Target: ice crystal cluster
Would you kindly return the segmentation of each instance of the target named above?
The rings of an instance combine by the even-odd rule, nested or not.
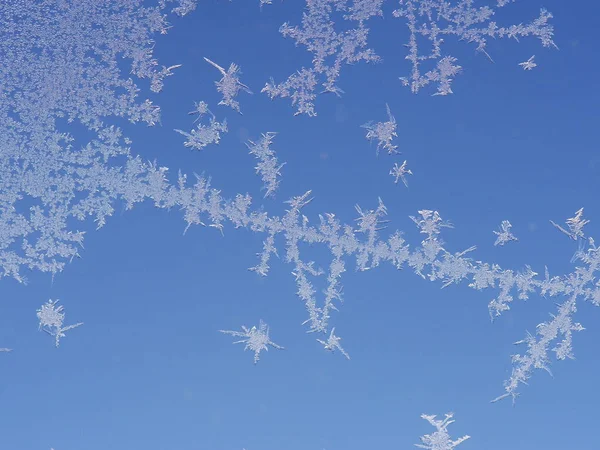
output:
[[[525,70],[529,71],[536,67],[537,67],[537,62],[536,64],[534,60],[535,56],[536,55],[532,55],[527,61],[525,61],[518,64]]]
[[[400,79],[415,93],[431,83],[437,83],[437,92],[433,95],[447,95],[452,93],[452,82],[461,69],[456,58],[443,52],[442,47],[448,36],[476,44],[476,50],[490,57],[486,50],[488,39],[534,37],[538,38],[544,47],[555,46],[553,39],[553,27],[549,22],[553,15],[542,7],[539,17],[528,23],[508,26],[500,26],[492,19],[496,10],[489,6],[475,6],[475,0],[460,0],[453,2],[434,0],[400,0],[400,7],[393,12],[394,17],[405,19],[410,33],[407,58],[412,64],[411,75]],[[424,50],[418,45],[421,39],[429,41],[431,48]],[[496,7],[500,8],[509,5],[512,1],[498,0]],[[426,63],[436,64],[424,74],[422,67]]]
[[[233,343],[246,343],[244,350],[249,350],[254,351],[254,363],[256,364],[260,358],[260,352],[263,350],[268,351],[268,347],[270,346],[276,349],[285,349],[272,341],[269,336],[269,326],[260,319],[259,327],[253,326],[249,328],[242,326],[242,332],[226,330],[218,330],[222,333],[231,335],[236,337],[240,337],[244,338]]]
[[[511,241],[516,241],[518,240],[513,234],[511,230],[512,226],[508,220],[503,220],[500,226],[500,231],[492,231],[498,236],[493,246],[498,246],[498,245],[502,246]]]
[[[507,6],[514,1],[499,0],[492,6],[474,0],[399,0],[392,16],[405,22],[409,32],[406,59],[413,66],[409,76],[400,76],[401,82],[415,93],[432,83],[438,86],[434,95],[447,95],[452,93],[452,83],[462,69],[456,57],[444,52],[443,45],[451,39],[476,44],[475,50],[491,58],[486,50],[488,41],[506,38],[518,40],[525,37],[537,37],[544,47],[556,47],[553,41],[552,13],[542,8],[538,17],[527,23],[500,26],[493,19],[496,10]],[[375,50],[369,47],[368,40],[370,23],[383,17],[383,0],[307,0],[305,12],[300,25],[283,24],[280,29],[282,35],[295,41],[296,45],[305,47],[313,56],[311,67],[302,67],[282,82],[269,81],[262,90],[272,98],[289,97],[296,108],[296,114],[316,115],[315,102],[318,91],[341,95],[344,91],[337,85],[343,65],[361,62],[374,63],[382,61]],[[522,67],[527,70],[534,68],[533,57]]]
[[[55,338],[55,346],[58,347],[60,342],[60,338],[65,337],[65,332],[83,325],[83,323],[79,323],[67,326],[63,326],[65,316],[63,305],[57,306],[58,300],[48,300],[48,302],[42,305],[37,311],[37,315],[39,322],[39,328]]]
[[[349,354],[344,350],[340,343],[341,338],[335,335],[335,327],[333,327],[327,340],[325,341],[319,339],[316,340],[323,345],[325,350],[332,352],[338,350],[344,356],[348,359],[350,359]]]
[[[470,436],[466,435],[455,440],[452,440],[447,429],[449,425],[455,422],[453,419],[453,413],[446,413],[444,420],[436,419],[436,415],[430,415],[422,414],[421,417],[429,422],[433,426],[437,429],[435,432],[421,437],[421,444],[416,444],[417,447],[429,450],[452,450],[462,443],[470,438]]]
[[[84,233],[67,224],[93,217],[99,227],[103,226],[107,217],[112,214],[115,199],[124,200],[129,207],[151,193],[145,188],[135,192],[136,179],[151,184],[161,170],[130,154],[128,146],[131,142],[122,136],[118,128],[106,123],[107,118],[120,118],[152,125],[159,121],[159,108],[149,100],[139,98],[140,89],[131,77],[123,78],[118,63],[123,58],[130,67],[132,76],[149,81],[151,91],[160,92],[165,78],[173,74],[172,67],[160,66],[153,56],[153,35],[166,33],[169,27],[165,12],[169,5],[176,14],[183,15],[193,10],[195,3],[190,0],[160,0],[156,6],[145,6],[141,0],[115,1],[111,0],[58,2],[46,0],[35,2],[0,2],[0,16],[4,25],[0,33],[0,84],[2,91],[0,108],[0,276],[10,276],[23,281],[22,268],[54,273],[62,270],[64,263],[78,256]],[[81,124],[97,136],[81,148],[74,148],[64,125],[72,122]],[[17,205],[28,202],[31,206],[24,208]]]
[[[361,126],[367,130],[366,138],[371,141],[377,140],[377,155],[381,147],[388,151],[388,154],[392,154],[397,153],[397,145],[392,144],[393,139],[397,137],[397,126],[396,121],[390,110],[389,105],[386,104],[386,108],[388,117],[388,121],[375,123],[369,122]]]
[[[189,133],[175,128],[176,132],[186,137],[187,139],[184,143],[184,147],[189,147],[200,151],[210,144],[219,144],[221,139],[221,134],[228,131],[226,119],[221,122],[217,121],[213,113],[208,109],[208,105],[203,101],[196,103],[196,109],[188,114],[198,114],[196,121],[200,120],[206,113],[210,115],[208,126],[200,122],[196,128],[191,130]]]
[[[230,107],[235,111],[241,113],[239,103],[235,98],[241,90],[251,94],[252,93],[248,87],[239,80],[239,76],[242,72],[235,63],[231,63],[227,71],[225,69],[204,56],[205,61],[217,69],[221,73],[222,77],[220,80],[215,82],[218,91],[223,95],[223,99],[219,103],[219,105],[225,105]]]

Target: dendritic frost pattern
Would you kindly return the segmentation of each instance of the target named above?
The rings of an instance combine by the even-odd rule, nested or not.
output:
[[[263,350],[268,351],[268,347],[270,346],[276,349],[285,349],[269,339],[269,327],[261,319],[258,328],[254,326],[250,329],[243,325],[242,328],[243,332],[224,330],[218,330],[222,333],[228,334],[236,337],[240,337],[244,338],[233,343],[246,343],[244,350],[249,350],[254,351],[254,363],[256,364],[260,358],[260,352]]]
[[[126,146],[132,142],[122,138],[119,130],[104,123],[105,118],[118,117],[151,125],[159,122],[159,108],[150,101],[138,99],[139,89],[132,77],[149,80],[151,91],[160,92],[165,77],[171,75],[173,67],[160,67],[153,56],[153,35],[166,33],[169,27],[164,10],[169,4],[175,4],[173,12],[182,15],[192,10],[195,2],[190,0],[160,0],[157,6],[146,6],[142,0],[113,1],[109,0],[87,1],[64,0],[58,8],[56,1],[45,0],[34,2],[0,2],[0,19],[4,25],[0,33],[0,84],[3,94],[0,111],[0,276],[11,276],[23,282],[22,267],[55,273],[63,269],[64,262],[76,257],[83,240],[83,232],[70,229],[66,223],[92,216],[100,227],[113,211],[113,202],[118,197],[122,199],[128,181],[144,174]],[[80,123],[97,136],[86,145],[73,148],[72,137],[58,129],[58,119]],[[124,59],[131,65],[131,72],[124,78],[118,62]],[[130,199],[140,194],[130,192]],[[23,209],[20,204],[32,204]]]
[[[525,61],[518,64],[525,70],[531,70],[536,67],[537,67],[537,65],[534,60],[535,56],[536,55],[532,55],[527,61]]]
[[[414,94],[431,83],[438,83],[436,95],[447,95],[453,93],[451,86],[455,77],[461,70],[456,58],[443,52],[442,45],[448,36],[453,36],[460,40],[477,44],[476,50],[487,55],[486,49],[487,39],[512,38],[517,40],[522,37],[533,36],[539,38],[544,47],[556,46],[553,41],[553,27],[548,21],[553,17],[547,10],[542,9],[539,17],[528,23],[501,27],[491,20],[496,11],[490,6],[475,7],[475,0],[456,0],[452,1],[436,0],[399,0],[400,7],[393,12],[394,17],[406,19],[410,34],[407,59],[412,63],[411,76],[401,78],[403,84],[410,87]],[[418,42],[424,39],[430,41],[431,49],[423,51]],[[424,74],[422,67],[427,61],[436,64]],[[497,4],[498,8],[503,7],[511,2],[500,0]]]
[[[256,173],[260,175],[263,182],[263,188],[266,192],[265,197],[272,196],[277,189],[279,185],[281,174],[281,170],[285,163],[279,163],[276,154],[271,148],[276,133],[272,132],[267,132],[262,135],[261,139],[257,142],[249,141],[247,145],[250,151],[249,153],[255,156],[258,160],[257,166],[255,167]]]
[[[290,97],[297,110],[296,114],[316,115],[313,103],[316,97],[315,88],[320,83],[323,87],[323,92],[329,92],[338,95],[344,92],[336,85],[343,65],[361,62],[376,62],[380,59],[372,50],[367,48],[368,29],[365,24],[371,17],[383,15],[381,7],[383,0],[306,0],[306,9],[303,15],[301,26],[293,26],[285,22],[280,29],[281,34],[294,40],[297,45],[304,45],[313,56],[313,65],[310,69],[303,67],[282,83],[277,84],[272,80],[263,89],[271,98],[280,97]],[[338,31],[332,16],[342,13],[345,24],[344,30]]]
[[[494,241],[494,246],[499,246],[497,245],[503,246],[507,243],[511,241],[516,241],[518,240],[513,234],[511,230],[512,224],[507,220],[503,220],[500,226],[500,231],[494,231],[492,232],[498,236],[495,242]]]
[[[581,238],[584,238],[583,227],[591,221],[583,219],[583,208],[580,208],[575,214],[575,216],[566,220],[568,230],[562,227],[551,220],[550,221],[556,228],[565,234],[570,238],[574,240],[577,240]]]
[[[444,419],[436,419],[436,415],[429,415],[423,414],[420,416],[437,429],[434,433],[425,435],[420,438],[422,444],[415,444],[415,446],[421,448],[429,450],[452,450],[462,443],[470,438],[470,436],[466,435],[455,440],[452,440],[447,429],[449,425],[456,421],[451,419],[453,418],[453,413],[446,413]]]
[[[408,181],[405,175],[411,175],[413,174],[411,170],[407,168],[407,162],[406,160],[399,166],[396,162],[389,173],[395,178],[395,183],[397,184],[399,180],[403,180],[402,181],[407,188],[408,186]]]
[[[198,114],[196,121],[201,120],[202,116],[208,113],[210,116],[208,126],[200,122],[195,129],[192,129],[190,133],[175,128],[176,132],[186,137],[188,139],[184,142],[184,146],[199,150],[203,149],[210,144],[220,144],[221,133],[225,133],[228,131],[226,119],[221,122],[217,121],[215,115],[208,109],[208,105],[203,101],[196,103],[196,109],[188,114]]]
[[[405,58],[412,64],[411,76],[401,77],[401,81],[415,93],[431,83],[437,83],[437,92],[433,95],[447,95],[452,93],[452,83],[462,69],[455,57],[443,52],[442,45],[449,35],[477,45],[476,50],[487,55],[486,48],[488,39],[538,37],[544,47],[556,46],[553,41],[553,27],[549,22],[553,15],[543,8],[538,18],[526,24],[499,26],[492,19],[496,10],[489,6],[475,6],[475,0],[399,0],[399,6],[392,15],[406,20],[410,35],[407,45],[408,54]],[[383,15],[382,0],[307,0],[301,26],[293,26],[285,22],[280,29],[283,36],[292,38],[299,45],[305,46],[313,56],[313,67],[302,67],[278,85],[272,78],[262,90],[272,98],[289,97],[296,108],[296,114],[316,115],[314,102],[317,94],[317,85],[321,84],[324,92],[331,92],[339,95],[344,92],[337,84],[342,66],[359,62],[380,62],[379,58],[373,49],[368,48],[368,20]],[[535,66],[532,56],[528,62],[520,64],[528,71]],[[498,0],[495,6],[501,9],[514,1]],[[420,43],[423,39],[429,42],[430,48],[424,50]],[[423,69],[429,63],[430,68]]]
[[[231,63],[227,71],[225,69],[204,56],[204,60],[220,71],[222,78],[218,81],[216,81],[217,91],[223,95],[223,99],[218,104],[230,107],[237,112],[241,114],[239,103],[236,99],[241,89],[242,90],[252,95],[252,91],[238,79],[241,74],[241,70],[235,63]]]
[[[58,300],[48,300],[48,302],[42,305],[40,309],[37,310],[37,315],[39,322],[39,328],[50,335],[55,337],[55,346],[58,347],[59,345],[60,338],[65,337],[65,332],[80,326],[84,323],[79,323],[63,327],[65,315],[63,311],[64,307],[61,305],[57,307]]]
[[[345,356],[349,361],[350,357],[349,354],[344,350],[340,343],[341,338],[335,335],[335,327],[333,327],[327,340],[326,341],[319,339],[316,340],[323,345],[325,350],[332,352],[336,352],[334,351],[337,350]]]
[[[397,137],[397,126],[396,121],[390,110],[389,105],[386,104],[386,108],[388,117],[388,121],[384,122],[376,122],[378,123],[368,122],[361,126],[367,130],[366,138],[371,141],[377,140],[377,154],[379,153],[379,149],[383,148],[388,151],[388,154],[392,154],[397,153],[397,146],[392,144],[393,139]]]

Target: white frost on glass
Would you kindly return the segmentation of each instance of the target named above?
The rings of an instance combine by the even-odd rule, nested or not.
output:
[[[204,114],[210,114],[208,126],[200,122],[195,129],[192,129],[189,133],[178,129],[173,130],[186,137],[188,139],[184,142],[184,146],[199,150],[203,149],[210,144],[220,144],[221,133],[225,133],[228,131],[226,119],[221,122],[217,121],[215,115],[208,109],[208,105],[202,101],[195,104],[195,109],[188,114],[199,114],[195,121],[195,122],[201,119]]]
[[[444,420],[436,419],[436,415],[429,415],[423,414],[420,416],[437,429],[434,433],[425,435],[420,438],[422,444],[415,444],[415,446],[421,448],[429,450],[452,450],[462,443],[470,438],[470,436],[466,435],[455,440],[452,440],[447,429],[449,425],[456,421],[451,419],[453,418],[453,413],[446,413]]]
[[[205,114],[209,114],[213,117],[215,117],[213,113],[210,110],[207,103],[203,101],[199,101],[201,102],[195,102],[195,106],[193,110],[187,113],[190,115],[196,115],[197,113],[198,117],[195,119],[194,123],[202,118]]]
[[[376,62],[381,59],[371,50],[367,48],[367,39],[369,31],[365,24],[370,18],[383,15],[381,7],[383,0],[363,0],[359,1],[339,0],[307,0],[301,26],[293,26],[286,22],[280,28],[281,34],[294,40],[297,45],[305,46],[312,55],[312,68],[303,67],[283,82],[277,85],[272,79],[263,89],[271,98],[280,97],[288,97],[292,99],[292,103],[297,109],[296,114],[305,114],[315,116],[314,104],[316,84],[321,84],[324,92],[340,95],[343,91],[337,85],[341,67],[346,64],[354,64],[360,62]],[[345,23],[338,27],[331,17],[341,12]]]
[[[227,71],[225,69],[204,56],[204,60],[220,71],[222,78],[218,81],[216,81],[217,91],[223,95],[223,99],[218,104],[231,107],[232,109],[241,114],[239,103],[235,98],[236,98],[241,90],[251,94],[253,93],[248,87],[239,80],[239,76],[242,73],[240,69],[235,63],[231,63]]]
[[[262,135],[260,140],[256,143],[250,140],[246,144],[249,149],[249,153],[255,156],[259,160],[255,168],[256,173],[260,175],[263,182],[263,188],[266,192],[265,197],[272,196],[277,189],[279,185],[281,174],[281,170],[285,163],[279,163],[276,154],[271,148],[276,133],[272,132],[267,132]]]
[[[532,55],[527,61],[519,63],[519,67],[520,66],[525,70],[531,70],[536,67],[537,67],[537,65],[534,61],[535,55]]]
[[[500,231],[494,231],[492,232],[498,236],[495,242],[494,241],[494,246],[499,246],[497,245],[503,246],[507,243],[511,241],[516,241],[518,240],[513,234],[511,230],[512,224],[507,220],[502,220],[500,227]]]
[[[11,352],[12,350],[13,349],[5,348],[0,348],[0,352]]]
[[[375,123],[371,121],[364,124],[362,127],[367,129],[366,138],[371,141],[377,140],[377,147],[376,152],[378,154],[381,147],[387,150],[389,154],[393,154],[398,153],[397,146],[392,144],[393,139],[398,136],[397,133],[397,126],[396,121],[390,110],[389,105],[386,104],[388,119],[386,122],[379,122]]]
[[[459,41],[471,42],[477,45],[476,50],[487,55],[486,48],[488,39],[538,37],[544,47],[556,46],[553,41],[553,27],[549,22],[553,15],[542,8],[539,17],[528,23],[522,23],[500,27],[492,19],[496,10],[490,6],[474,6],[475,0],[398,0],[399,7],[393,11],[393,17],[405,19],[410,33],[409,42],[404,46],[409,49],[406,58],[412,65],[411,75],[400,78],[404,85],[409,86],[414,94],[431,83],[437,83],[437,92],[433,95],[447,95],[452,93],[452,82],[462,69],[456,58],[443,52],[442,45],[452,37]],[[361,62],[380,62],[380,57],[368,45],[369,28],[366,23],[377,17],[383,17],[382,0],[307,0],[301,25],[282,24],[280,31],[283,36],[293,39],[297,46],[302,45],[312,54],[312,66],[300,68],[278,85],[272,78],[263,89],[271,98],[288,97],[296,108],[296,114],[316,115],[314,102],[317,94],[317,85],[322,85],[322,91],[340,95],[344,91],[337,85],[343,65]],[[501,0],[496,2],[496,8],[501,8],[513,2],[509,0]],[[430,48],[424,50],[421,42],[429,42]]]
[[[234,342],[234,344],[241,343],[246,343],[244,350],[249,350],[254,351],[254,363],[256,364],[259,360],[261,351],[263,350],[268,351],[268,347],[270,346],[276,349],[285,349],[269,339],[269,328],[266,323],[260,320],[258,328],[255,326],[249,329],[245,326],[241,326],[243,332],[224,330],[218,330],[222,333],[228,334],[237,337],[242,337],[243,339]]]
[[[48,302],[42,305],[37,311],[37,315],[39,322],[39,329],[55,337],[55,346],[58,347],[59,345],[60,338],[65,337],[65,332],[80,326],[84,323],[79,323],[63,327],[64,317],[65,319],[64,307],[61,305],[57,307],[58,300],[48,300]]]
[[[333,327],[327,340],[326,341],[319,339],[316,340],[323,345],[325,350],[329,351],[333,353],[336,349],[342,353],[349,361],[350,357],[349,354],[344,350],[340,343],[341,338],[335,335],[335,327]]]
[[[562,227],[551,220],[552,225],[565,234],[570,238],[574,240],[578,240],[580,238],[584,238],[583,227],[591,221],[583,219],[583,208],[580,208],[575,214],[575,216],[566,220],[568,230]]]
[[[395,178],[395,183],[397,184],[399,180],[403,180],[402,181],[407,188],[408,187],[408,183],[406,175],[411,175],[413,174],[411,170],[407,168],[407,162],[406,160],[399,166],[396,162],[389,173]]]
[[[544,47],[556,46],[553,41],[553,26],[549,24],[552,14],[542,8],[539,17],[528,23],[500,27],[492,19],[496,10],[488,6],[474,6],[475,0],[456,0],[452,1],[436,0],[399,0],[400,7],[393,12],[394,17],[406,19],[410,35],[406,59],[412,63],[412,71],[410,76],[400,78],[405,86],[409,86],[414,94],[431,83],[438,83],[436,95],[447,95],[453,93],[451,86],[455,77],[461,70],[456,58],[442,51],[442,44],[446,44],[449,37],[476,44],[476,50],[488,56],[486,49],[487,39],[510,38],[517,40],[522,37],[533,36],[538,37]],[[423,50],[421,44],[425,41],[429,41],[431,49]],[[508,5],[509,1],[502,0],[497,3],[498,8]],[[425,63],[434,63],[427,72],[423,73]]]

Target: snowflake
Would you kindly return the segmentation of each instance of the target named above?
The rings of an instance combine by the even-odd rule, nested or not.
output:
[[[233,344],[242,343],[246,343],[244,350],[250,350],[254,351],[254,363],[256,364],[259,360],[259,355],[262,350],[268,351],[268,346],[278,349],[285,349],[269,339],[269,327],[261,319],[258,328],[255,326],[249,329],[242,325],[243,332],[220,330],[220,332],[237,337],[241,337],[245,338],[235,342]]]
[[[369,140],[378,140],[377,151],[377,155],[381,146],[388,151],[388,154],[398,153],[396,150],[397,146],[392,144],[392,140],[398,135],[396,131],[397,127],[395,119],[391,113],[389,106],[386,103],[386,108],[388,116],[388,121],[375,123],[371,122],[365,123],[362,127],[368,130],[366,137]]]
[[[395,177],[395,181],[396,185],[400,179],[401,179],[405,186],[408,187],[408,182],[405,175],[411,175],[413,174],[411,170],[407,168],[407,162],[406,160],[399,166],[396,162],[391,170],[389,174]]]
[[[195,109],[191,111],[187,114],[192,115],[198,114],[198,116],[194,122],[194,123],[202,118],[205,114],[209,114],[213,117],[215,116],[214,115],[210,110],[207,103],[203,101],[199,101],[201,102],[195,102]]]
[[[536,67],[537,67],[537,65],[534,61],[535,55],[532,55],[527,61],[519,63],[520,67],[521,65],[524,70],[531,70]]]
[[[249,94],[253,94],[246,85],[240,82],[239,77],[241,71],[236,64],[232,63],[227,71],[222,67],[205,57],[204,60],[220,71],[222,75],[221,80],[215,82],[218,91],[223,95],[223,99],[219,103],[219,105],[225,105],[230,107],[241,114],[239,103],[235,98],[241,89]]]
[[[421,444],[415,444],[417,447],[429,450],[452,450],[462,443],[470,438],[470,436],[466,435],[453,441],[448,433],[447,428],[449,425],[455,422],[452,418],[454,413],[447,413],[444,420],[436,419],[436,415],[430,415],[422,414],[421,417],[426,420],[438,430],[433,433],[420,437]]]
[[[335,335],[335,327],[333,327],[327,340],[328,341],[324,341],[320,339],[316,340],[323,345],[326,351],[334,352],[337,348],[349,361],[350,357],[348,354],[343,348],[340,343],[341,338]]]
[[[500,226],[500,231],[494,231],[492,232],[498,236],[495,242],[494,241],[494,246],[500,245],[502,246],[511,241],[517,241],[518,239],[512,234],[511,230],[512,224],[507,220],[503,220]]]
[[[63,311],[64,307],[62,306],[56,306],[59,300],[53,301],[49,299],[47,303],[43,304],[39,310],[37,310],[37,316],[39,320],[39,329],[55,337],[55,346],[58,347],[59,345],[60,338],[65,337],[65,332],[84,324],[80,323],[63,327],[65,315]]]

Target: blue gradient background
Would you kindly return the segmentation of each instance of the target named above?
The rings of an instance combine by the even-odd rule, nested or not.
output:
[[[555,311],[554,300],[533,296],[490,324],[487,308],[496,291],[475,292],[464,284],[445,288],[388,265],[363,273],[355,273],[352,260],[343,279],[345,302],[331,322],[353,360],[327,353],[300,324],[306,317],[289,265],[274,259],[270,275],[263,279],[246,269],[256,264],[263,236],[226,226],[224,238],[214,229],[195,227],[182,236],[185,224],[178,210],[167,214],[146,203],[126,213],[121,206],[100,232],[93,232],[93,222],[81,226],[88,231],[82,256],[52,281],[50,276],[30,273],[27,287],[7,279],[1,282],[0,346],[14,348],[14,352],[0,355],[0,449],[19,450],[315,450],[411,449],[421,435],[435,430],[418,415],[456,412],[451,436],[472,435],[459,449],[514,450],[598,450],[600,443],[597,427],[600,320],[592,305],[581,304],[576,318],[588,329],[574,337],[576,360],[553,364],[554,378],[537,372],[513,408],[509,400],[493,405],[488,401],[503,392],[502,381],[510,375],[513,344]],[[588,235],[600,237],[600,212],[596,200],[600,186],[598,64],[597,2],[519,1],[497,13],[498,24],[526,22],[546,6],[555,16],[557,50],[543,49],[536,39],[489,42],[494,64],[468,44],[449,39],[446,48],[464,68],[449,97],[432,97],[433,87],[415,96],[397,80],[411,71],[404,58],[408,32],[402,20],[392,18],[393,3],[387,3],[385,18],[372,20],[371,45],[385,61],[379,65],[344,66],[339,85],[346,93],[342,98],[324,94],[317,99],[317,118],[295,117],[288,99],[272,101],[259,91],[271,75],[279,82],[303,65],[310,65],[310,55],[277,33],[282,22],[299,23],[303,2],[277,2],[260,10],[257,1],[203,2],[190,17],[175,20],[168,36],[157,36],[156,53],[162,65],[184,64],[153,99],[162,106],[162,125],[152,128],[117,122],[133,141],[132,151],[168,167],[173,181],[178,171],[211,174],[214,186],[227,196],[248,192],[271,214],[282,214],[285,200],[311,189],[315,199],[304,211],[314,224],[319,213],[333,212],[346,224],[356,218],[355,203],[370,210],[381,196],[389,211],[387,233],[401,228],[412,246],[422,240],[409,217],[421,209],[436,209],[456,226],[443,232],[447,250],[458,251],[477,244],[474,258],[519,270],[528,264],[540,274],[547,264],[551,274],[569,273],[576,245],[553,228],[548,219],[561,223],[584,205]],[[230,129],[220,144],[198,152],[183,147],[183,138],[172,129],[191,130],[193,118],[186,114],[197,100],[206,100],[219,120],[226,116]],[[284,165],[282,183],[275,199],[263,200],[254,160],[243,143],[268,131],[278,132],[273,148]],[[220,74],[201,57],[205,56],[226,67],[233,61],[243,68],[242,80],[256,93],[239,95],[243,116],[221,105],[213,84]],[[262,317],[271,327],[271,338],[287,350],[264,352],[258,365],[252,365],[252,354],[216,330],[255,325]],[[35,310],[49,298],[62,300],[69,324],[81,321],[86,325],[68,333],[57,350],[48,336],[38,331]],[[385,120],[386,101],[397,119],[400,156],[376,155],[360,124]],[[492,246],[501,220],[510,220],[520,241],[499,249]],[[389,169],[406,158],[413,172],[408,189],[394,184]],[[330,259],[323,248],[300,248],[324,268]],[[527,73],[516,64],[534,55],[539,66]]]

